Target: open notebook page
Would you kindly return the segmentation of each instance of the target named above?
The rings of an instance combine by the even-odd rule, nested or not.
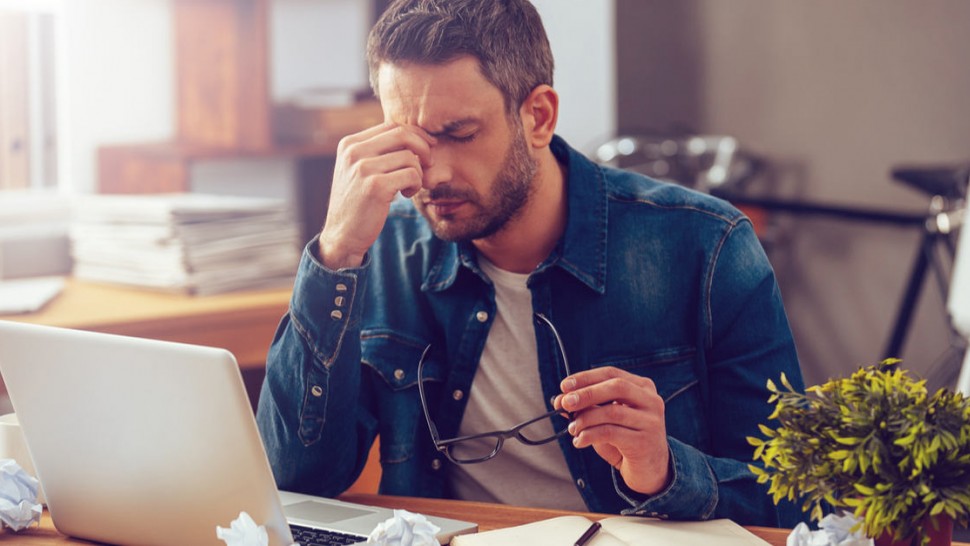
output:
[[[766,542],[729,520],[723,519],[700,522],[676,522],[636,517],[612,517],[601,520],[603,528],[586,546],[695,546],[699,544],[715,544],[719,546],[769,546]],[[452,546],[533,546],[539,544],[571,546],[588,528],[593,521],[581,516],[563,516],[519,526],[456,537],[452,540]]]

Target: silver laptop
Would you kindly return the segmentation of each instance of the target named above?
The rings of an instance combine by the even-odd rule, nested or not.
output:
[[[268,529],[271,546],[292,544],[291,524],[358,535],[361,543],[377,524],[392,516],[389,509],[346,503],[324,498],[277,491],[235,359],[228,350],[0,321],[0,370],[19,419],[56,528],[67,535],[116,544],[172,545],[224,545],[216,536],[216,525],[228,528],[243,510]],[[434,517],[430,520],[442,529],[437,538],[444,544],[454,535],[477,530],[473,523]]]

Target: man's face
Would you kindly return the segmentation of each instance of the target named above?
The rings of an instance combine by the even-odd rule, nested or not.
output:
[[[521,122],[508,116],[501,92],[481,75],[477,61],[468,56],[443,65],[384,64],[378,72],[381,100],[386,120],[420,127],[437,138],[432,150],[433,164],[424,169],[423,188],[411,198],[439,238],[451,241],[465,241],[485,238],[499,231],[518,214],[530,196],[537,167],[525,138]]]

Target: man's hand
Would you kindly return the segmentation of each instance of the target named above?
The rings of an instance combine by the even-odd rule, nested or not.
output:
[[[319,257],[324,265],[332,269],[360,266],[366,252],[377,238],[385,223],[391,203],[399,191],[406,197],[411,197],[422,188],[423,172],[432,163],[431,148],[436,140],[420,128],[389,123],[383,123],[342,139],[338,147],[327,219],[319,240]]]
[[[632,374],[614,367],[604,367],[576,373],[563,380],[560,386],[564,394],[556,398],[556,406],[574,414],[575,418],[568,427],[576,448],[592,446],[601,457],[618,470],[629,488],[648,495],[656,494],[665,488],[669,481],[669,455],[664,416],[664,404],[652,380]]]

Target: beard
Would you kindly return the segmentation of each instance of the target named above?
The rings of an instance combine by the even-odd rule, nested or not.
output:
[[[529,199],[534,189],[534,180],[538,167],[537,162],[529,153],[521,124],[512,122],[513,135],[501,167],[491,185],[491,196],[482,196],[473,190],[456,188],[447,183],[441,184],[429,192],[424,190],[414,197],[415,205],[429,223],[434,235],[443,240],[453,242],[463,242],[486,238],[498,232],[519,214]],[[461,221],[451,214],[432,215],[423,201],[427,199],[460,199],[477,210],[471,217]]]

